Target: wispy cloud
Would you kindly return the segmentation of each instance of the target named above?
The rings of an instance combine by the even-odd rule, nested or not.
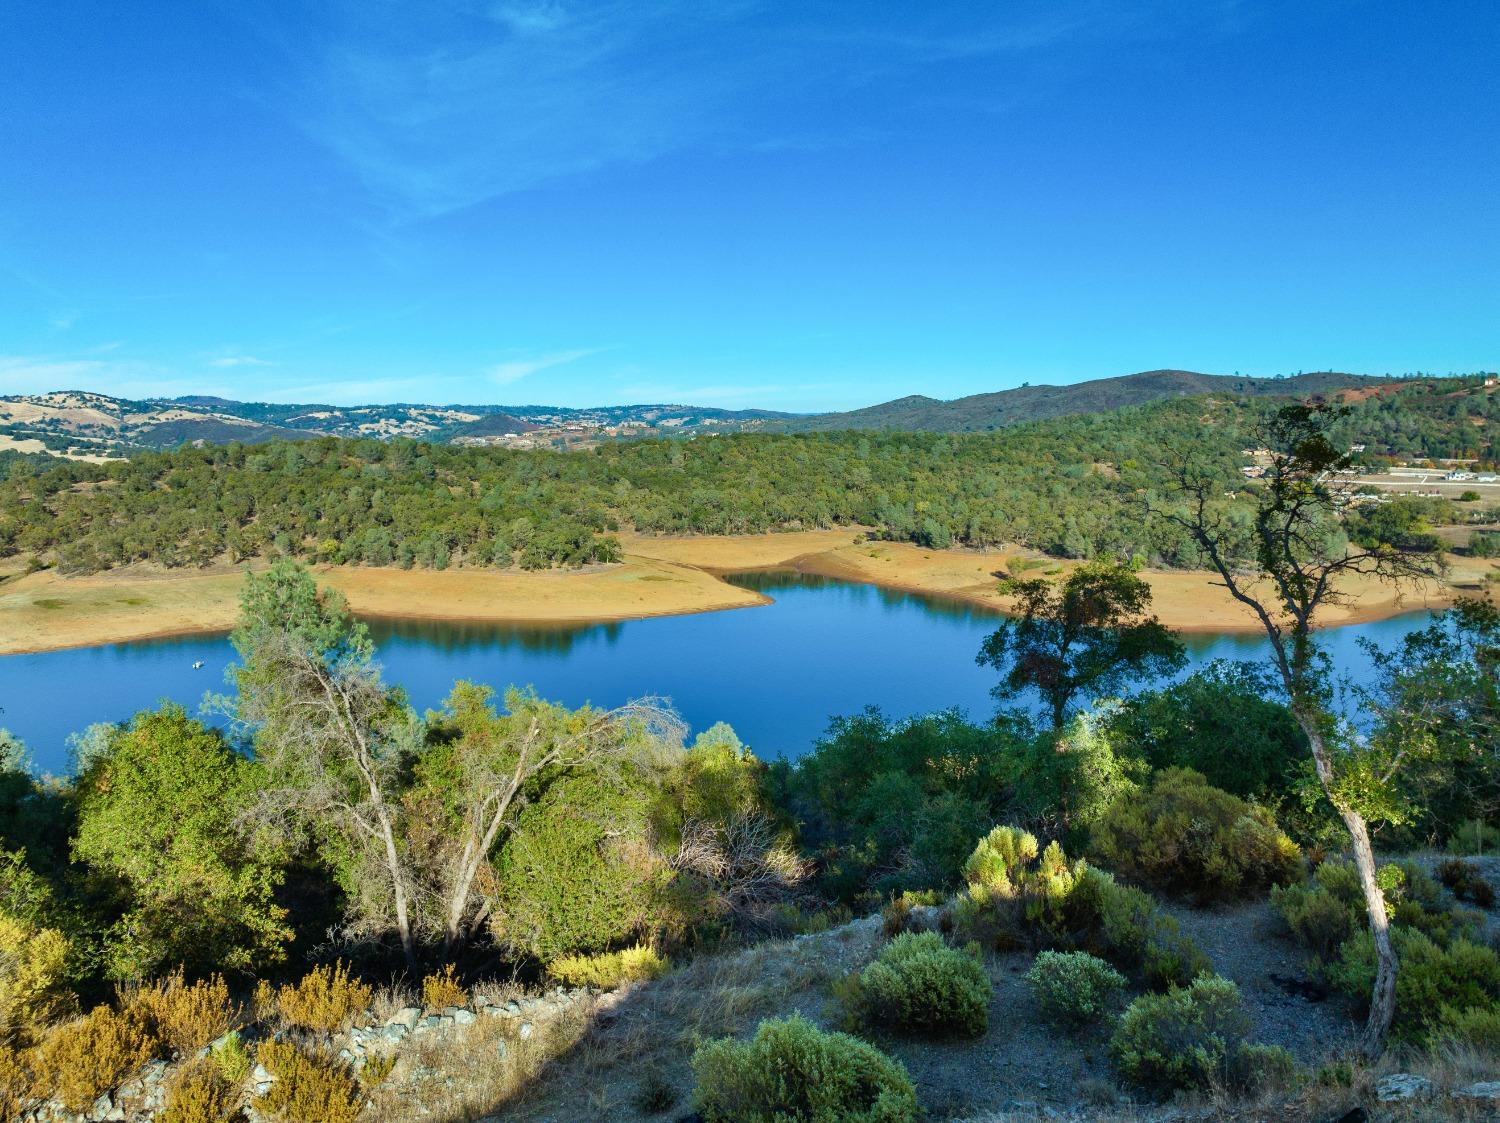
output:
[[[236,354],[212,358],[209,362],[210,366],[221,368],[231,368],[251,366],[256,367],[266,367],[278,365],[275,362],[250,355]]]
[[[1169,36],[1240,19],[1238,0],[1208,0],[1185,6],[1171,0],[1141,0],[1129,5],[1099,0],[1023,0],[1002,6],[937,1],[919,6],[774,6],[767,0],[606,0],[589,4],[562,0],[437,0],[419,5],[368,4],[365,0],[335,0],[316,32],[263,9],[250,19],[283,53],[291,74],[281,107],[306,133],[348,165],[397,219],[427,218],[609,165],[639,163],[695,145],[751,149],[843,143],[846,130],[864,127],[836,112],[848,90],[923,71],[934,80],[925,87],[934,97],[944,96],[943,66],[986,59],[1014,60],[1065,43]],[[1024,75],[995,75],[1026,86]]]
[[[491,381],[499,385],[509,385],[542,370],[571,363],[600,352],[601,348],[591,348],[555,352],[531,357],[508,360],[491,367],[488,372]]]
[[[107,347],[94,349],[81,355],[0,355],[0,387],[8,394],[36,394],[62,390],[85,390],[126,398],[165,397],[189,393],[223,393],[225,387],[204,384],[202,380],[177,377],[168,367],[138,359],[93,357],[108,351]]]

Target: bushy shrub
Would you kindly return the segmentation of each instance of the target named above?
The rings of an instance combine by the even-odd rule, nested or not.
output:
[[[1206,956],[1146,892],[1117,884],[1111,874],[1082,862],[1070,862],[1055,841],[1039,853],[1035,837],[1008,827],[999,827],[980,842],[964,871],[970,887],[956,901],[951,921],[957,938],[1001,948],[1025,945],[1064,950],[1082,950],[1100,956],[1124,970],[1135,971],[1152,987],[1184,984],[1211,967]]]
[[[142,1014],[154,1035],[169,1048],[185,1055],[206,1045],[227,1033],[238,1022],[238,1010],[230,1001],[227,985],[221,975],[187,985],[180,971],[164,979],[130,993],[128,1005]]]
[[[1325,962],[1336,956],[1341,945],[1365,925],[1366,906],[1357,873],[1351,863],[1339,861],[1325,861],[1317,867],[1310,881],[1272,888],[1270,897],[1273,909],[1279,914],[1293,936],[1311,951],[1318,962]]]
[[[11,1045],[0,1042],[0,1119],[20,1119],[24,1105],[33,1095],[32,1075],[23,1061],[22,1053]]]
[[[1471,819],[1459,825],[1447,839],[1447,852],[1453,855],[1462,856],[1500,853],[1500,827],[1475,819]]]
[[[1446,1020],[1467,1011],[1485,1011],[1500,1003],[1500,958],[1493,950],[1457,936],[1445,948],[1421,931],[1395,926],[1390,932],[1400,967],[1396,982],[1396,1012],[1391,1034],[1400,1040],[1421,1041],[1441,1033]],[[1326,970],[1331,985],[1358,1001],[1367,1002],[1377,973],[1373,936],[1365,930],[1345,941],[1338,960]]]
[[[873,1046],[847,1034],[822,1032],[800,1015],[763,1022],[748,1043],[728,1038],[708,1042],[695,1052],[691,1063],[697,1081],[696,1108],[709,1123],[910,1123],[921,1118],[915,1090],[903,1065]]]
[[[1089,1025],[1113,1016],[1121,1002],[1126,986],[1126,979],[1106,962],[1085,952],[1041,951],[1025,977],[1043,1015],[1050,1021],[1075,1027]]]
[[[1495,891],[1474,863],[1454,858],[1443,861],[1437,868],[1437,878],[1459,900],[1468,902],[1486,910],[1495,904]]]
[[[1122,1076],[1133,1085],[1160,1093],[1217,1085],[1241,1087],[1291,1071],[1294,1066],[1286,1050],[1249,1044],[1250,1023],[1235,983],[1217,976],[1201,976],[1186,987],[1174,987],[1163,994],[1142,995],[1127,1008],[1110,1043],[1111,1053]]]
[[[422,1000],[425,1007],[431,1009],[466,1006],[469,1000],[469,993],[456,979],[454,966],[450,963],[440,972],[435,972],[424,977],[422,984]]]
[[[904,1032],[935,1035],[954,1034],[974,1037],[985,1032],[993,986],[977,957],[948,947],[936,933],[900,934],[884,947],[877,958],[860,973],[856,1015],[868,1022]]]
[[[252,1067],[253,1061],[250,1053],[238,1032],[231,1032],[213,1046],[208,1057],[225,1081],[232,1085],[238,1086],[242,1083]]]
[[[372,987],[351,977],[346,965],[339,961],[331,965],[321,965],[310,971],[295,985],[282,985],[277,993],[276,1004],[279,1014],[288,1025],[323,1032],[331,1032],[341,1029],[348,1020],[368,1007],[373,996]]]
[[[593,955],[577,955],[560,957],[548,965],[548,973],[559,982],[572,986],[588,986],[606,990],[613,989],[628,982],[651,980],[665,975],[670,968],[670,960],[648,945],[636,945],[621,950]]]
[[[1440,1027],[1431,1035],[1438,1043],[1450,1043],[1469,1047],[1491,1057],[1500,1052],[1500,1004],[1462,1009],[1447,1008],[1443,1011]]]
[[[268,1041],[260,1046],[257,1055],[259,1061],[276,1079],[267,1092],[255,1098],[255,1108],[281,1123],[353,1123],[360,1111],[360,1099],[356,1084],[347,1069],[328,1058],[307,1053],[288,1042]]]
[[[83,1017],[53,1029],[33,1051],[32,1062],[38,1088],[48,1095],[55,1097],[71,1110],[79,1112],[157,1054],[159,1047],[139,1013],[129,1010],[120,1013],[102,1004]]]
[[[0,1043],[24,1043],[36,1037],[47,1024],[72,1009],[74,997],[64,981],[70,948],[69,941],[59,931],[0,914]]]
[[[230,1086],[216,1067],[207,1060],[184,1067],[174,1076],[167,1086],[164,1110],[159,1123],[231,1123],[241,1117],[238,1106],[239,1090]]]
[[[1199,772],[1175,768],[1158,773],[1147,790],[1111,806],[1093,830],[1092,853],[1104,866],[1125,877],[1174,893],[1188,895],[1201,902],[1241,898],[1263,889],[1295,880],[1301,873],[1301,850],[1278,827],[1270,811],[1210,786]]]
[[[1072,945],[1098,955],[1121,968],[1138,972],[1145,983],[1154,989],[1185,985],[1213,968],[1211,962],[1189,935],[1183,933],[1177,919],[1163,912],[1152,897],[1142,890],[1118,884],[1108,872],[1092,867],[1083,868],[1066,902],[1065,914]]]

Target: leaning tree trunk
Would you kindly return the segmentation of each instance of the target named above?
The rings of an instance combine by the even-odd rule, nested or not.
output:
[[[1375,860],[1366,822],[1362,815],[1350,808],[1340,808],[1340,815],[1351,837],[1353,858],[1365,900],[1376,956],[1376,973],[1371,995],[1369,1014],[1360,1044],[1361,1053],[1369,1060],[1377,1059],[1383,1052],[1395,1012],[1396,998],[1397,961],[1390,938],[1389,923],[1384,896],[1377,882]],[[1321,727],[1316,719],[1298,712],[1299,723],[1308,737],[1319,779],[1326,793],[1333,799],[1333,768]]]

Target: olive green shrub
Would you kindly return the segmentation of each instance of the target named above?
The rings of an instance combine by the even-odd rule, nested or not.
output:
[[[1199,1089],[1216,1086],[1244,1089],[1288,1078],[1295,1070],[1295,1062],[1283,1048],[1253,1045],[1249,1040],[1251,1027],[1235,983],[1217,976],[1201,976],[1186,987],[1173,987],[1164,993],[1139,996],[1125,1011],[1110,1042],[1110,1052],[1122,1077],[1143,1090],[1164,1094],[1183,1089]]]
[[[1095,1024],[1113,1017],[1121,1004],[1126,988],[1126,978],[1104,961],[1085,952],[1041,951],[1025,977],[1035,999],[1044,1016],[1052,1022],[1074,1028]]]
[[[1301,877],[1301,849],[1279,829],[1270,811],[1211,786],[1199,772],[1172,767],[1157,774],[1147,789],[1113,804],[1092,829],[1091,857],[1124,878],[1171,893],[1189,896],[1202,903],[1245,898],[1275,885],[1287,884]]]
[[[948,947],[939,935],[930,932],[898,935],[883,948],[877,958],[860,973],[849,1011],[860,1021],[913,1034],[977,1036],[986,1032],[993,986],[977,956]]]
[[[913,1085],[902,1064],[861,1039],[842,1033],[821,1031],[804,1017],[794,1015],[785,1019],[762,1021],[750,1042],[722,1038],[704,1044],[693,1054],[692,1065],[697,1082],[694,1105],[707,1123],[913,1123],[922,1116]]]
[[[618,987],[628,982],[643,981],[659,978],[670,970],[672,961],[647,945],[635,945],[621,950],[593,955],[574,955],[560,957],[547,965],[548,974],[561,983],[572,986],[588,986],[606,990]]]

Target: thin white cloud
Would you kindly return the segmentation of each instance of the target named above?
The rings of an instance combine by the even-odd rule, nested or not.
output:
[[[1205,0],[1185,7],[1175,0],[1143,0],[1124,6],[1101,0],[1021,0],[1007,5],[775,6],[764,0],[598,0],[588,4],[555,0],[436,0],[418,5],[369,4],[366,0],[333,0],[316,34],[268,6],[246,5],[246,16],[289,63],[282,111],[363,180],[376,201],[398,220],[424,219],[611,165],[639,163],[694,146],[748,150],[840,144],[866,124],[837,110],[853,89],[916,75],[912,99],[949,96],[948,66],[993,58],[1005,62],[994,81],[1031,91],[1036,75],[1012,63],[1065,44],[1125,41],[1218,32],[1244,18],[1238,0]]]
[[[599,348],[560,351],[527,358],[504,361],[490,368],[488,372],[491,381],[499,385],[509,385],[542,370],[571,363],[599,352]]]
[[[261,367],[276,366],[275,362],[250,355],[237,354],[218,357],[211,359],[208,365],[220,368],[232,368],[250,366]]]

